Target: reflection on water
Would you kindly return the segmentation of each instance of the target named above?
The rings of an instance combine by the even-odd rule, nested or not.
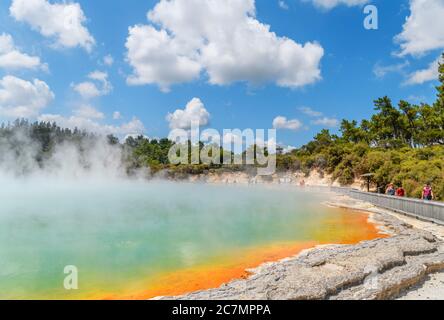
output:
[[[265,261],[275,261],[322,243],[351,243],[377,237],[377,230],[366,221],[366,215],[331,209],[321,205],[321,195],[299,192],[291,188],[218,186],[185,184],[120,182],[77,184],[57,183],[35,184],[14,184],[0,193],[0,299],[60,298],[64,299],[141,298],[184,293],[193,290],[216,287],[228,281],[245,275],[245,269],[257,266]],[[67,291],[63,288],[64,268],[68,265],[75,265],[79,271],[79,291]]]

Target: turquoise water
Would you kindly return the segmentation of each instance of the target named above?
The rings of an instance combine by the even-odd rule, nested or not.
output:
[[[292,188],[220,186],[155,182],[151,183],[112,181],[106,182],[89,182],[80,183],[13,183],[0,192],[0,295],[0,299],[54,299],[95,298],[121,292],[138,286],[142,279],[155,279],[157,275],[200,266],[214,259],[229,256],[232,250],[246,249],[281,242],[312,242],[326,233],[334,234],[342,231],[344,227],[330,219],[336,214],[320,204],[322,200],[321,196],[299,192]],[[68,265],[75,265],[79,271],[79,290],[69,292],[63,288],[64,268]]]

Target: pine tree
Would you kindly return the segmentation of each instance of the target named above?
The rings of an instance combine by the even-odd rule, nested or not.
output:
[[[440,133],[437,142],[443,145],[444,145],[444,54],[443,52],[441,61],[439,64],[439,78],[440,84],[437,88],[438,93],[438,97],[437,101],[434,106],[436,111],[437,120],[439,128],[438,129]]]

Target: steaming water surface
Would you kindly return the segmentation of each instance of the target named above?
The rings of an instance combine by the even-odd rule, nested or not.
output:
[[[301,249],[322,243],[350,243],[377,237],[376,228],[366,222],[367,216],[324,207],[320,195],[296,191],[289,187],[245,187],[181,184],[157,182],[148,183],[115,181],[97,182],[87,180],[79,183],[53,182],[16,182],[5,184],[0,194],[0,299],[10,299],[147,298],[159,295],[175,294],[216,286],[241,275],[246,267],[255,267],[265,260],[276,260],[295,253]],[[72,264],[79,269],[79,290],[68,291],[63,288],[64,267]]]

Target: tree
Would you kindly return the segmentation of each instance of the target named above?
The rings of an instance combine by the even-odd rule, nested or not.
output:
[[[358,124],[356,120],[350,121],[346,120],[342,120],[341,126],[340,130],[342,134],[342,139],[346,141],[347,142],[357,143],[363,141],[368,143],[368,136],[367,132],[360,127],[359,128]]]
[[[115,145],[119,144],[119,139],[113,135],[111,134],[107,136],[107,141],[109,145]]]
[[[444,145],[444,52],[442,58],[439,64],[439,69],[438,69],[440,85],[437,88],[438,93],[437,96],[437,100],[434,106],[436,113],[438,134],[436,138],[437,139],[436,143]]]
[[[404,126],[404,131],[403,135],[408,142],[411,147],[415,147],[416,145],[415,140],[417,139],[418,131],[418,106],[413,106],[409,103],[403,100],[399,101],[399,108],[403,113],[406,124]]]
[[[395,108],[392,104],[391,99],[386,96],[374,101],[375,105],[375,110],[380,112],[373,116],[371,120],[373,133],[378,139],[380,146],[388,148],[397,147],[403,142],[405,142],[405,139],[402,134],[404,132],[404,128],[402,118],[400,111]]]

